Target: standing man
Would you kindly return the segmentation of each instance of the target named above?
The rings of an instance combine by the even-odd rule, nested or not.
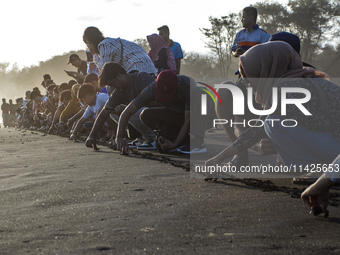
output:
[[[241,21],[244,29],[237,33],[231,51],[234,57],[238,57],[248,50],[248,49],[257,44],[263,43],[268,41],[270,37],[270,34],[263,30],[259,28],[260,27],[256,24],[257,16],[257,9],[254,7],[245,7],[242,11],[242,17]]]
[[[256,24],[257,16],[257,9],[253,7],[245,7],[242,11],[242,17],[241,21],[244,29],[237,33],[231,51],[232,55],[237,58],[247,51],[250,48],[255,45],[269,41],[270,35],[265,31],[259,28],[260,27]],[[220,96],[223,103],[223,107],[217,104],[216,113],[219,119],[230,119],[238,123],[252,119],[259,117],[254,115],[249,110],[245,103],[245,115],[233,115],[233,98],[232,94],[228,89],[220,88],[217,91]],[[248,127],[240,125],[222,125],[230,141],[234,142]],[[235,155],[227,164],[238,168],[249,164],[248,151],[244,150]],[[275,150],[268,139],[264,139],[258,144],[258,148],[262,148],[263,154],[270,154],[275,153]],[[240,76],[235,84],[243,91],[243,93],[247,99],[247,91],[246,86],[238,70],[235,74]],[[261,109],[261,105],[256,103],[253,95],[254,108]],[[223,83],[229,84],[228,81]]]
[[[71,71],[65,71],[68,75],[75,79],[76,79],[78,84],[82,84],[84,81],[84,79],[87,74],[87,62],[83,60],[81,60],[79,56],[76,54],[71,54],[69,58],[69,60],[68,64],[70,64],[70,63],[75,67],[77,68],[77,72]]]
[[[173,53],[175,59],[177,74],[178,76],[180,73],[181,59],[183,59],[183,53],[181,47],[181,45],[177,42],[175,42],[169,38],[170,33],[169,31],[169,27],[166,25],[163,26],[158,28],[159,33],[159,37],[160,35],[168,45]]]

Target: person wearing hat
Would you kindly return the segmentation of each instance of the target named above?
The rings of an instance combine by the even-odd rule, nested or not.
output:
[[[164,151],[168,151],[175,150],[185,154],[200,153],[206,152],[204,141],[204,135],[208,121],[204,120],[200,117],[208,117],[197,114],[201,107],[191,106],[190,100],[194,99],[192,103],[200,103],[200,90],[197,86],[195,81],[191,78],[183,75],[176,75],[172,70],[165,70],[158,75],[157,80],[152,83],[146,88],[128,105],[121,115],[119,121],[116,139],[117,147],[122,154],[126,154],[126,144],[123,138],[125,129],[130,118],[134,114],[141,108],[148,105],[151,101],[156,101],[165,107],[154,107],[145,109],[140,113],[140,118],[144,124],[154,130],[158,129],[160,125],[165,126],[166,133],[162,134],[157,141],[157,145]],[[190,124],[191,120],[196,123],[192,123],[190,130]],[[189,138],[189,133],[192,138]],[[198,118],[191,117],[191,115]]]
[[[282,41],[288,43],[301,57],[300,50],[301,46],[299,37],[297,35],[287,32],[279,32],[274,34],[270,37],[269,41]],[[315,77],[323,78],[328,80],[331,81],[331,77],[326,73],[322,71],[318,70],[315,70]],[[305,62],[302,62],[304,68],[311,68],[316,69],[315,67]]]
[[[68,64],[70,64],[70,63],[75,67],[77,68],[77,72],[73,71],[67,71],[65,70],[66,73],[73,78],[76,79],[78,84],[82,84],[84,81],[84,79],[87,74],[87,62],[83,60],[81,60],[79,56],[76,54],[72,54],[69,56],[69,60]]]

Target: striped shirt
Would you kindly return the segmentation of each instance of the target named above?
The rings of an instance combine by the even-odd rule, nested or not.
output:
[[[157,71],[152,61],[142,47],[137,44],[123,39],[117,38],[110,38],[108,37],[98,44],[98,48],[99,54],[94,54],[94,61],[100,71],[104,64],[108,62],[115,62],[120,64],[127,72],[135,71],[146,72],[150,74],[156,74]]]
[[[237,44],[245,51],[246,51],[253,46],[257,44],[264,43],[268,41],[270,37],[270,34],[261,29],[256,24],[250,32],[246,29],[239,31],[236,35],[233,46],[232,45],[231,51],[235,51],[237,48]]]

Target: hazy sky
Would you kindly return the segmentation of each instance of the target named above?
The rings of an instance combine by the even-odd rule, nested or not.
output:
[[[183,50],[190,51],[207,52],[199,28],[209,27],[208,16],[217,17],[232,12],[238,12],[246,6],[257,1],[245,0],[241,2],[222,0],[212,0],[206,1],[194,0],[110,0],[10,0],[1,2],[1,47],[0,62],[16,62],[20,67],[33,65],[57,55],[74,50],[85,49],[85,45],[82,40],[82,35],[85,28],[89,26],[97,26],[107,37],[119,37],[130,40],[138,38],[144,38],[150,34],[158,32],[156,28],[167,23],[170,29],[170,37],[182,45]],[[279,2],[287,2],[283,0]]]

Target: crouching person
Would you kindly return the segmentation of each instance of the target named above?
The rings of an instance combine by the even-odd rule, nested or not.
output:
[[[175,150],[186,154],[206,152],[204,141],[204,134],[209,122],[202,119],[200,113],[201,107],[196,107],[196,104],[200,103],[200,92],[194,80],[189,77],[180,75],[178,77],[172,70],[165,70],[158,75],[157,80],[152,83],[137,97],[128,105],[121,115],[119,121],[116,139],[117,146],[121,153],[125,155],[127,147],[123,138],[125,129],[130,118],[133,115],[140,109],[146,106],[151,102],[156,100],[165,107],[158,107],[146,108],[141,112],[140,117],[143,123],[153,130],[160,130],[160,134],[157,144],[163,152]],[[195,102],[190,102],[191,98]],[[192,124],[192,128],[190,130],[190,124]]]
[[[109,99],[100,113],[97,118],[86,142],[86,146],[89,147],[95,146],[95,140],[97,135],[106,120],[111,119],[118,123],[119,116],[124,106],[122,105],[127,105],[143,91],[150,83],[154,82],[153,76],[145,72],[136,72],[128,74],[124,68],[117,63],[111,62],[105,64],[101,72],[99,83],[100,87],[109,86],[112,92]],[[130,148],[147,149],[156,149],[154,139],[155,141],[155,133],[150,128],[143,124],[139,118],[139,114],[145,108],[142,108],[130,117],[130,124],[142,135],[142,139],[137,139],[129,144]]]
[[[82,117],[79,119],[74,128],[71,132],[70,139],[72,140],[76,140],[78,132],[79,132],[85,123],[89,119],[96,116],[101,110],[109,98],[108,94],[103,93],[99,93],[97,94],[92,85],[88,84],[84,83],[86,84],[81,85],[78,91],[78,99],[79,99],[86,103],[88,106],[85,111]],[[109,126],[107,124],[105,132],[110,132]]]

